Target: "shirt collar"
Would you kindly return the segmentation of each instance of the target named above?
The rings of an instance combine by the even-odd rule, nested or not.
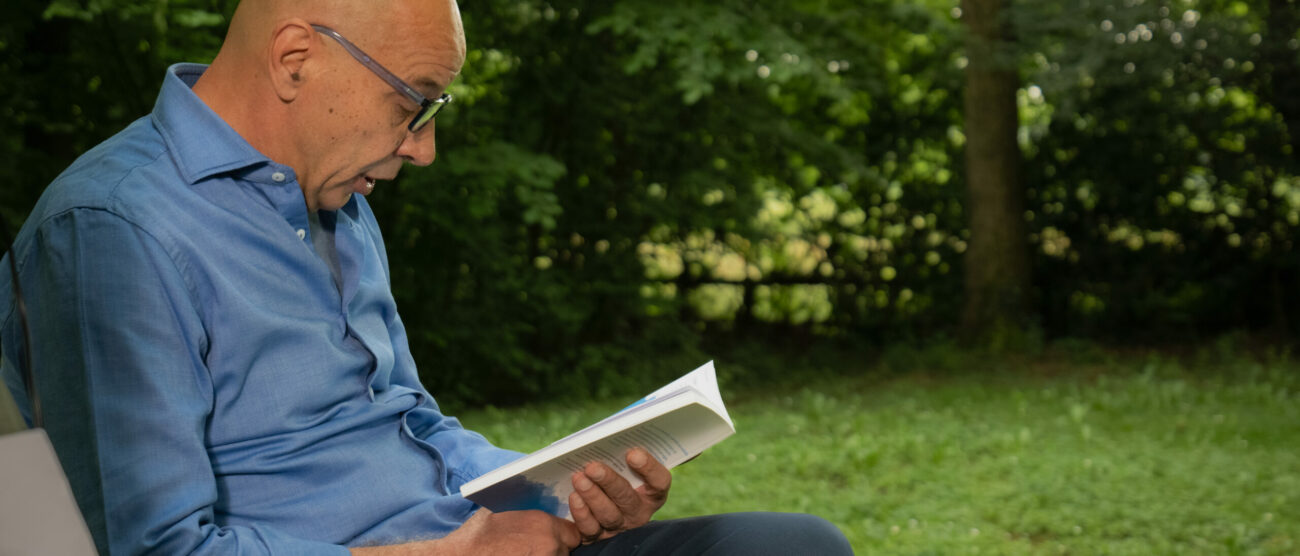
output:
[[[208,66],[200,64],[180,63],[169,66],[152,114],[153,121],[169,148],[170,153],[183,177],[192,184],[211,176],[269,162],[268,158],[254,148],[200,99],[191,89]]]

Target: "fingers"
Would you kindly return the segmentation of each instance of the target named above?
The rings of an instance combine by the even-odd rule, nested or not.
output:
[[[573,480],[575,491],[581,498],[590,513],[604,530],[617,531],[625,528],[625,517],[639,514],[641,501],[639,495],[626,480],[601,463],[595,462],[588,464],[582,471],[575,474]]]
[[[656,501],[661,505],[666,498],[672,479],[671,473],[668,468],[658,461],[642,448],[635,448],[628,451],[626,458],[628,465],[642,478],[645,483],[639,490],[648,498]]]
[[[599,539],[604,530],[601,525],[592,514],[580,494],[575,491],[569,495],[569,509],[576,530],[581,536],[583,542],[592,542]]]
[[[589,463],[580,471],[574,473],[571,479],[575,491],[569,496],[569,508],[576,531],[581,535],[583,542],[591,542],[646,523],[665,502],[672,479],[670,471],[643,449],[635,448],[628,451],[625,457],[630,468],[643,480],[644,484],[634,489],[628,481],[600,462]]]

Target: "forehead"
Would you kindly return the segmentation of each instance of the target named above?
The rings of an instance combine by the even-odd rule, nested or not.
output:
[[[389,8],[379,17],[370,18],[370,28],[361,31],[366,42],[353,41],[377,62],[428,96],[438,96],[459,73],[465,58],[465,42],[460,20],[454,4],[443,0],[387,3],[379,4]]]

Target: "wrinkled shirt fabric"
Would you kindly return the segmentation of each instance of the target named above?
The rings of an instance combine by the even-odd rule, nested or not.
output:
[[[191,92],[205,66],[181,63],[169,68],[153,112],[85,154],[51,184],[17,236],[14,251],[32,325],[33,353],[23,351],[7,265],[0,275],[0,313],[4,380],[30,421],[17,364],[29,358],[34,364],[47,417],[82,410],[89,415],[80,437],[49,426],[54,444],[74,462],[77,450],[93,450],[98,468],[68,470],[72,484],[102,484],[103,517],[112,554],[346,554],[345,545],[374,545],[441,536],[455,529],[477,508],[458,494],[459,485],[520,455],[497,448],[441,411],[419,380],[391,291],[388,264],[379,228],[368,204],[357,194],[341,210],[319,212],[319,229],[332,233],[339,281],[314,246],[307,208],[293,170],[260,154]],[[65,394],[49,369],[84,377],[86,396]]]

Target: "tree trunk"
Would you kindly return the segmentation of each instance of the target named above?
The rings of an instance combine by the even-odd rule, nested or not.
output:
[[[1031,281],[1026,226],[1024,217],[1025,191],[1021,175],[1021,155],[1017,141],[1018,115],[1016,97],[1019,81],[1013,58],[1007,14],[1008,0],[962,0],[962,16],[967,25],[967,66],[965,70],[965,154],[968,197],[966,208],[970,219],[970,240],[964,257],[965,301],[962,317],[963,332],[969,337],[979,337],[1002,328],[1020,326],[1028,314]]]
[[[1268,79],[1265,92],[1269,97],[1265,100],[1274,107],[1282,117],[1287,133],[1291,166],[1283,170],[1289,173],[1297,171],[1295,161],[1300,149],[1300,54],[1292,45],[1300,25],[1300,0],[1269,0],[1264,40],[1260,50],[1260,58]],[[1295,253],[1288,250],[1281,256],[1268,257],[1263,261],[1272,282],[1270,302],[1273,312],[1270,326],[1274,334],[1283,338],[1290,334],[1290,326],[1286,311],[1295,297],[1290,288],[1284,286],[1283,276],[1296,267]]]
[[[1300,25],[1300,3],[1296,0],[1269,0],[1265,42],[1261,49],[1261,56],[1270,75],[1269,90],[1271,102],[1282,116],[1287,128],[1293,157],[1300,151],[1300,67],[1297,63],[1297,51],[1290,42],[1296,38],[1296,28]]]

